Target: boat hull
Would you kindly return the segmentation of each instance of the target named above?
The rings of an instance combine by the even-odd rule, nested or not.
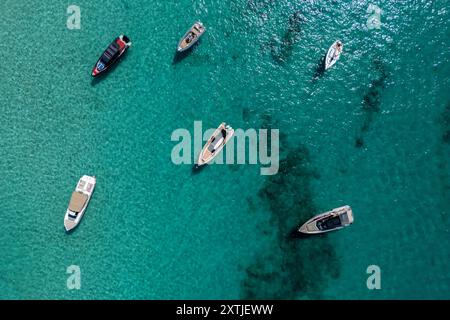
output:
[[[86,176],[81,177],[76,187],[75,191],[83,194],[87,196],[87,199],[82,209],[76,214],[68,208],[65,215],[64,220],[64,226],[66,231],[68,232],[76,228],[80,222],[88,206],[96,185],[96,178],[94,177],[88,176],[84,175]],[[73,215],[76,215],[76,218],[73,218]]]
[[[106,53],[108,49],[105,50],[97,61],[92,70],[91,74],[94,78],[99,76],[102,74],[106,73],[123,55],[131,45],[131,42],[127,42],[123,39],[129,40],[128,38],[122,35],[121,35],[112,42],[113,43],[117,43],[120,47],[120,49],[117,54],[113,57],[105,64],[102,60]]]
[[[180,53],[189,50],[196,43],[197,43],[200,38],[204,33],[206,29],[201,22],[197,22],[188,30],[180,40],[177,47],[177,52]],[[191,32],[193,32],[196,36],[188,43],[185,41],[188,37]],[[197,27],[200,31],[198,32],[193,28]]]
[[[203,166],[211,162],[222,150],[228,141],[233,137],[234,133],[234,129],[228,126],[224,123],[223,122],[215,131],[203,148],[198,158],[197,164],[195,164],[194,169],[199,169]],[[226,130],[227,133],[225,139],[217,149],[215,149],[214,153],[208,152],[208,148],[212,142],[212,138],[219,136],[221,130]]]
[[[338,40],[339,41],[334,42],[332,46],[329,49],[325,58],[325,70],[326,70],[332,67],[339,59],[343,49],[343,47],[342,43]],[[341,47],[340,50],[336,48],[338,43],[341,43]]]
[[[298,231],[304,234],[309,234],[311,235],[316,234],[320,234],[329,232],[339,230],[348,226],[353,223],[353,216],[352,209],[348,206],[344,206],[342,207],[336,208],[330,211],[315,216],[309,220],[300,227]],[[326,230],[320,229],[317,225],[317,223],[325,220],[329,218],[340,217],[346,213],[347,218],[341,221],[341,225]]]

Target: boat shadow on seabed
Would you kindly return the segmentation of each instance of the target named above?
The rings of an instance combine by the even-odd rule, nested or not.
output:
[[[289,240],[294,240],[307,239],[312,237],[313,235],[303,233],[299,231],[299,227],[295,227],[297,228],[293,228],[289,234],[288,237]],[[322,237],[326,235],[324,234],[320,234],[316,235],[313,236],[317,237]]]
[[[324,75],[325,71],[325,61],[326,55],[323,55],[320,59],[318,63],[315,68],[315,70],[312,81],[316,81]]]
[[[207,166],[205,163],[204,165],[198,166],[199,165],[194,165],[192,168],[191,174],[194,175],[198,174],[206,168]]]
[[[172,65],[175,65],[183,60],[193,52],[201,42],[201,40],[200,38],[197,42],[192,45],[192,47],[184,51],[180,52],[176,51],[172,62]]]

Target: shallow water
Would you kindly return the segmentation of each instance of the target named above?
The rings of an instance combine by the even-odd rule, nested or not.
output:
[[[4,0],[2,4],[0,94],[0,170],[4,181],[0,186],[0,299],[57,298],[140,298],[279,298],[286,299],[391,298],[450,299],[449,237],[450,171],[449,119],[450,91],[450,7],[446,1],[380,1],[382,29],[366,28],[368,1],[215,1],[110,1],[103,3],[76,1],[81,9],[81,30],[66,29],[68,3],[49,1],[29,2]],[[280,129],[282,159],[278,176],[261,176],[258,165],[213,165],[192,176],[190,165],[175,166],[171,161],[172,131],[181,127],[192,132],[195,120],[202,120],[204,128],[216,127],[223,120],[238,128],[271,128]],[[352,205],[356,222],[345,230],[314,238],[296,238],[291,231],[312,215],[346,204]],[[82,174],[96,174],[98,185],[80,227],[68,236],[63,229],[63,217],[73,188]],[[98,82],[90,80],[91,67],[109,42],[119,33],[126,33],[134,44],[116,68]],[[204,23],[208,31],[191,53],[174,61],[174,51],[179,38],[197,18]],[[338,38],[344,42],[344,54],[332,69],[323,74],[319,64],[327,49]],[[66,289],[66,267],[79,264],[82,276],[82,290]],[[382,272],[382,290],[367,290],[367,266],[378,265]]]

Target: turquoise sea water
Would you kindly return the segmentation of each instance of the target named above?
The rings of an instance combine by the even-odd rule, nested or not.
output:
[[[449,239],[450,217],[450,3],[446,1],[305,1],[270,0],[86,1],[1,1],[1,9],[0,158],[0,204],[0,298],[5,299],[187,299],[206,298],[350,299],[450,298]],[[171,161],[172,131],[181,127],[193,132],[193,122],[202,120],[204,128],[213,128],[224,120],[236,128],[271,128],[281,130],[281,171],[275,176],[260,176],[258,165],[214,165],[193,176],[189,165],[175,166]],[[346,204],[352,205],[356,221],[350,228],[321,237],[301,239],[290,236],[293,229],[312,215]],[[97,175],[97,188],[82,222],[72,235],[64,232],[63,219],[72,190],[82,174]],[[134,44],[117,67],[99,81],[92,82],[89,71],[109,42],[122,32],[129,36]],[[174,61],[174,52],[179,38],[195,20],[201,20],[208,29],[198,46],[183,59]],[[336,39],[344,41],[344,53],[334,67],[325,74],[316,73],[321,58]],[[71,3],[81,7],[81,30],[68,30],[66,9]],[[68,290],[66,268],[71,265],[81,266],[81,290]],[[378,265],[381,270],[381,290],[367,290],[367,266]],[[366,28],[370,2],[382,8],[380,30]]]

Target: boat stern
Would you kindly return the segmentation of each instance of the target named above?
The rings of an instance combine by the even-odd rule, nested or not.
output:
[[[96,177],[94,176],[83,175],[81,179],[84,181],[87,181],[85,182],[95,184],[96,182]]]
[[[125,35],[120,35],[119,38],[126,46],[127,47],[131,47],[132,43],[130,39]]]
[[[198,27],[201,33],[200,36],[206,31],[206,29],[202,22],[201,21],[197,21],[194,25],[195,26],[197,26],[197,29]]]
[[[352,224],[354,220],[353,214],[352,210],[350,206],[345,206],[340,208],[342,210],[346,212],[341,215],[342,219],[342,221],[343,225],[347,226]]]

